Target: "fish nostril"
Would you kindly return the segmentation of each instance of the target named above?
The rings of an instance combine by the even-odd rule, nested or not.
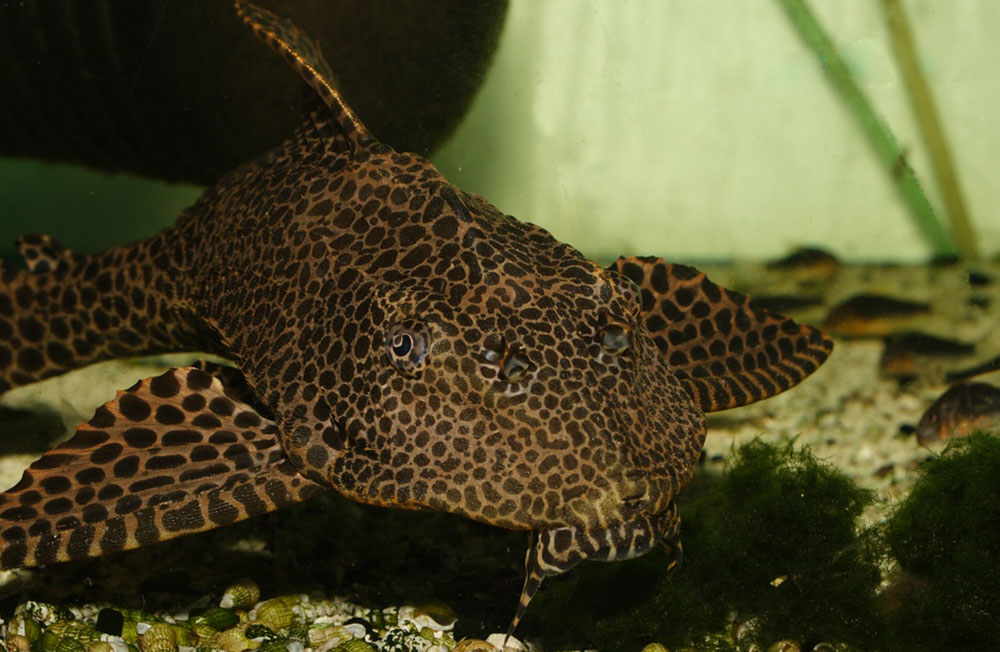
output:
[[[502,376],[509,382],[517,382],[523,379],[530,369],[531,363],[527,356],[523,352],[517,351],[513,351],[504,358],[501,370]]]

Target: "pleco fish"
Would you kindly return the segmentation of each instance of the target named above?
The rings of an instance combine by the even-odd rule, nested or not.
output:
[[[420,156],[400,153],[375,140],[339,94],[319,50],[289,23],[246,3],[236,3],[242,20],[300,74],[321,100],[293,137],[273,152],[224,176],[168,229],[143,241],[87,257],[71,254],[44,236],[19,241],[29,271],[5,269],[0,277],[0,392],[101,360],[182,350],[206,351],[230,358],[238,369],[204,363],[143,380],[97,410],[71,440],[44,454],[0,500],[0,566],[8,568],[96,556],[213,528],[288,505],[330,487],[359,502],[406,508],[443,510],[506,528],[532,530],[526,581],[510,632],[543,578],[563,572],[584,559],[615,560],[642,555],[660,542],[679,561],[677,494],[694,472],[705,434],[704,411],[732,408],[777,394],[802,380],[825,360],[833,345],[821,332],[751,306],[746,297],[713,284],[698,270],[652,258],[622,258],[605,270],[541,229],[503,214],[482,198],[457,189]]]

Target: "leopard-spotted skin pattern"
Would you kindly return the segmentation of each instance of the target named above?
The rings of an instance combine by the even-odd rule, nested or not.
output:
[[[200,368],[176,369],[140,382],[97,410],[90,422],[78,429],[76,436],[33,463],[18,484],[0,496],[0,518],[8,522],[28,522],[30,526],[10,525],[0,533],[4,541],[0,562],[5,568],[89,557],[160,541],[163,533],[190,533],[225,525],[300,501],[320,491],[322,487],[302,477],[283,455],[277,436],[277,427],[220,382],[219,377],[227,378],[229,387],[242,387],[239,371],[205,364]]]
[[[426,160],[376,142],[339,95],[315,46],[285,22],[248,5],[237,5],[245,22],[293,66],[324,103],[282,147],[226,175],[178,219],[177,225],[144,241],[88,257],[74,256],[46,238],[25,239],[21,247],[30,269],[0,272],[0,392],[109,357],[195,349],[229,357],[242,373],[214,367],[175,370],[120,393],[68,442],[42,457],[0,501],[0,566],[9,567],[99,555],[209,528],[276,508],[328,486],[360,502],[405,508],[445,510],[495,525],[536,532],[527,560],[528,577],[514,624],[541,580],[586,559],[615,560],[643,554],[659,542],[678,553],[676,495],[692,476],[706,432],[703,412],[771,396],[807,376],[830,353],[830,341],[813,329],[749,308],[742,296],[716,287],[694,270],[653,259],[625,259],[606,270],[540,228],[505,215],[485,200],[454,187]]]
[[[704,412],[717,411],[751,403],[787,390],[817,369],[829,354],[830,344],[821,331],[801,325],[752,305],[749,297],[712,283],[705,274],[689,266],[669,264],[654,257],[619,258],[612,266],[640,287],[643,324],[682,383]]]

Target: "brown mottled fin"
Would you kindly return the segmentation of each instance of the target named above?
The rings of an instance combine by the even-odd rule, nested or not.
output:
[[[85,558],[137,547],[225,525],[298,502],[323,489],[300,475],[286,458],[278,442],[276,425],[238,397],[240,392],[224,389],[219,376],[238,382],[243,377],[234,370],[221,371],[214,364],[179,369],[140,382],[97,410],[90,422],[79,427],[74,438],[47,453],[29,467],[18,484],[0,496],[0,565],[3,569]]]
[[[16,240],[16,248],[26,263],[30,272],[46,272],[67,267],[75,261],[76,255],[70,250],[57,243],[49,235],[23,235]]]
[[[688,266],[665,263],[662,259],[649,257],[618,258],[609,269],[620,272],[639,285],[642,297],[642,318],[645,326],[688,392],[705,412],[733,408],[773,396],[795,385],[818,368],[831,352],[833,342],[819,330],[753,306],[746,296],[714,284],[701,272]]]
[[[335,77],[317,45],[304,35],[294,24],[248,2],[235,0],[236,12],[248,27],[266,44],[281,55],[316,92],[325,104],[332,111],[337,123],[353,149],[365,148],[376,141],[336,88]]]

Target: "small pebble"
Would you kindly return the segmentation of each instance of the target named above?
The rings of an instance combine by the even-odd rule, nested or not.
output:
[[[148,626],[140,637],[139,647],[144,652],[169,652],[177,649],[177,639],[175,626],[165,623],[155,623]]]
[[[789,640],[781,640],[768,647],[768,652],[800,652],[800,648],[798,644]]]
[[[364,625],[358,622],[351,622],[349,621],[343,625],[343,629],[348,632],[354,637],[363,639],[369,631]]]
[[[464,639],[458,642],[454,648],[452,648],[452,652],[497,652],[498,648],[486,641],[478,639]]]
[[[308,633],[308,640],[310,647],[319,650],[326,650],[334,647],[354,637],[352,633],[344,627],[340,625],[328,624],[323,624],[309,628]]]
[[[334,652],[375,652],[375,648],[370,644],[365,641],[358,639],[353,639],[345,642],[335,648],[334,647]]]
[[[402,608],[399,615],[400,619],[408,618],[421,627],[429,627],[436,631],[449,631],[453,628],[458,619],[457,615],[454,610],[444,604],[429,604],[410,609]]]
[[[495,633],[488,636],[486,642],[498,649],[502,649],[505,652],[514,652],[525,649],[525,645],[513,636],[507,637],[505,634]]]
[[[668,648],[663,645],[659,643],[651,643],[642,648],[641,652],[670,652]]]
[[[248,649],[254,649],[256,646],[253,642],[246,638],[243,631],[240,627],[235,627],[218,633],[213,640],[208,642],[209,647],[220,649],[226,652],[241,652]]]
[[[226,589],[220,601],[219,607],[230,609],[250,610],[260,599],[260,590],[257,584],[253,580],[246,578],[238,579]]]
[[[287,600],[282,598],[274,598],[264,602],[257,606],[253,615],[254,619],[267,626],[274,631],[277,631],[288,627],[292,622],[294,618],[294,613]]]

